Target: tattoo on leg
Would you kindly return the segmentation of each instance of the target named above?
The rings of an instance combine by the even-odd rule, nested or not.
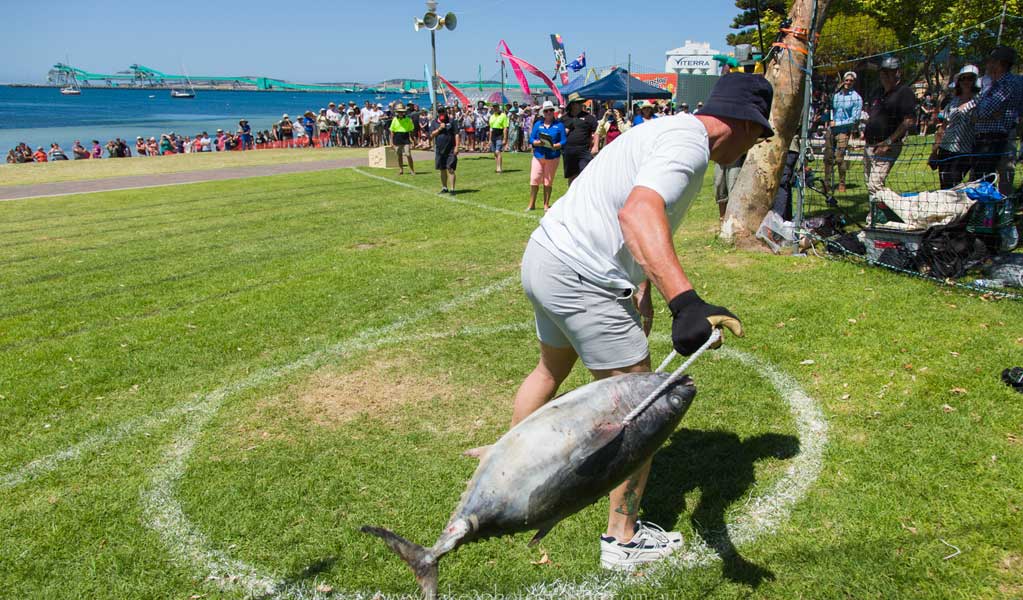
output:
[[[641,499],[637,489],[639,485],[639,478],[630,478],[627,482],[626,488],[624,494],[623,502],[615,509],[616,513],[632,517],[637,516],[639,512]]]

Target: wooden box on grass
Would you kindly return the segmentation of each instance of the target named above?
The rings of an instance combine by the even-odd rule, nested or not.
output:
[[[369,149],[368,167],[372,168],[395,168],[398,166],[397,155],[394,149],[389,146],[384,146],[380,147]]]

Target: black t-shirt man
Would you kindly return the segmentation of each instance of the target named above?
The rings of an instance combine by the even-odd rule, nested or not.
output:
[[[590,149],[592,145],[592,138],[598,127],[598,120],[590,113],[584,111],[573,117],[566,113],[561,120],[566,129],[567,137],[566,142],[564,145],[565,151],[586,151]]]
[[[431,121],[429,127],[429,133],[432,137],[435,132],[440,131],[434,138],[435,150],[435,155],[440,156],[450,154],[454,149],[455,138],[459,131],[458,121],[445,117],[445,121],[441,121],[439,118]]]
[[[917,105],[917,99],[913,92],[904,84],[900,83],[887,94],[882,89],[878,96],[870,103],[868,110],[869,116],[864,133],[866,143],[872,145],[878,144],[887,139],[895,133],[901,123],[908,117],[914,117]]]

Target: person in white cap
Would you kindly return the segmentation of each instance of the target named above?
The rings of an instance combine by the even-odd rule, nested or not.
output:
[[[974,123],[974,114],[980,89],[979,81],[979,70],[975,65],[967,64],[957,73],[953,81],[953,94],[947,106],[939,115],[939,123],[936,131],[933,151],[927,164],[938,171],[941,189],[948,189],[962,182],[964,176],[971,168],[975,142]]]
[[[828,123],[824,152],[824,167],[825,173],[824,184],[827,194],[832,190],[834,164],[838,162],[839,179],[838,192],[843,194],[846,190],[845,182],[848,164],[845,157],[851,133],[857,128],[863,104],[862,98],[855,89],[857,78],[856,72],[849,71],[844,74],[842,83],[832,98],[831,119]]]
[[[278,130],[281,143],[281,147],[291,147],[294,128],[294,125],[290,119],[288,114],[284,113],[278,125]]]

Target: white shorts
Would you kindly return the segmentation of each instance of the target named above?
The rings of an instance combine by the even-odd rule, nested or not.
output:
[[[626,367],[639,363],[649,355],[648,343],[642,328],[640,316],[632,298],[633,290],[610,290],[583,278],[531,238],[523,255],[521,277],[524,291],[533,305],[538,339],[546,345],[559,348],[573,347],[587,368],[603,370]]]

